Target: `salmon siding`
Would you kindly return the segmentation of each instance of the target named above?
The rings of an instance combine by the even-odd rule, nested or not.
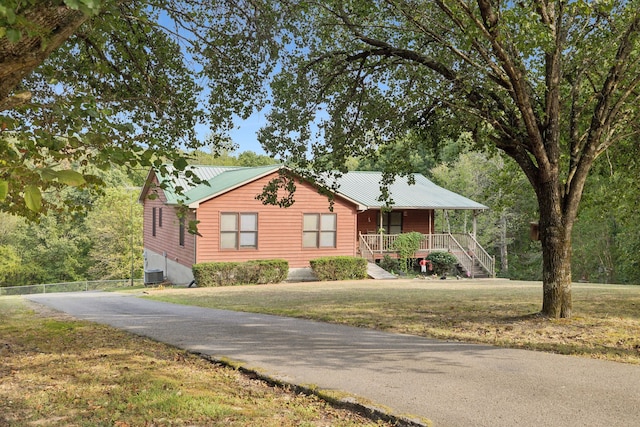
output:
[[[168,259],[189,267],[195,262],[194,246],[195,236],[185,231],[183,235],[183,242],[181,242],[181,228],[177,210],[174,206],[166,204],[167,200],[163,191],[159,189],[150,191],[158,195],[156,199],[144,198],[143,207],[143,244],[145,249],[153,251],[159,254],[165,254]],[[189,220],[195,219],[195,215],[191,212],[183,224],[188,225]],[[154,177],[151,188],[157,187],[158,183],[157,178]]]
[[[424,234],[430,234],[434,232],[435,222],[435,213],[433,209],[414,209],[410,210],[397,211],[401,217],[401,232],[404,233],[415,231]],[[379,229],[379,222],[380,210],[371,209],[357,214],[357,230],[358,234],[377,234]],[[384,230],[388,233],[393,230]]]
[[[295,202],[291,207],[285,208],[269,205],[263,205],[256,197],[267,183],[276,176],[277,172],[249,183],[205,202],[198,207],[196,215],[200,235],[196,240],[196,263],[211,261],[238,261],[280,258],[287,259],[291,268],[308,267],[310,259],[333,255],[356,255],[357,238],[356,227],[356,206],[338,197],[334,200],[333,213],[329,209],[330,203],[326,196],[318,194],[317,190],[307,183],[298,182],[294,198]],[[335,215],[335,247],[304,247],[303,242],[305,215],[307,215],[307,226],[313,221],[311,215]],[[247,228],[238,230],[237,247],[232,249],[221,242],[221,232],[229,233],[230,229],[223,226],[223,214],[228,220],[232,214],[246,215]],[[257,216],[257,239],[255,247],[251,247],[251,218]],[[325,244],[329,245],[331,229],[315,231],[319,233],[324,232],[327,236]],[[314,231],[307,227],[307,242],[310,242]],[[241,235],[245,231],[246,245],[240,245]],[[326,222],[331,223],[330,219],[325,216]]]

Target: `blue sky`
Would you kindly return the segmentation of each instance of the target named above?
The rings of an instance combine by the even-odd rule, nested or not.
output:
[[[234,129],[230,135],[234,143],[238,145],[237,153],[245,151],[253,151],[259,154],[265,154],[265,153],[257,139],[257,133],[261,127],[265,125],[266,121],[264,112],[258,112],[260,113],[255,113],[246,120],[242,121],[238,120],[238,129]]]
[[[236,128],[229,133],[232,140],[238,147],[236,151],[238,154],[245,151],[252,151],[258,154],[265,154],[265,153],[257,139],[257,132],[266,122],[264,111],[263,112],[255,113],[246,120],[236,119]],[[196,125],[196,131],[198,139],[203,140],[207,137],[210,131],[206,125]],[[208,151],[207,147],[204,151]]]

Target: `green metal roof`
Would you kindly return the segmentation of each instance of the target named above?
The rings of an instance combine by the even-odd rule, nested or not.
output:
[[[204,182],[195,186],[189,182],[184,173],[178,178],[171,176],[161,178],[161,182],[165,182],[169,184],[165,192],[165,196],[167,199],[167,204],[177,204],[180,200],[187,205],[196,205],[211,198],[265,175],[280,169],[280,164],[260,167],[238,167],[232,166],[228,167],[208,166],[190,166],[186,169],[192,172]],[[182,186],[183,194],[179,195],[173,190]]]
[[[278,170],[280,165],[267,166],[251,168],[240,168],[228,170],[221,173],[210,179],[205,183],[201,184],[194,188],[188,191],[184,195],[185,199],[184,201],[186,205],[198,204],[204,201],[226,192],[232,189]]]
[[[395,209],[425,209],[487,210],[488,207],[456,193],[443,188],[435,184],[421,174],[411,174],[416,183],[409,184],[408,177],[396,177],[395,181],[389,185],[389,194]],[[372,172],[354,171],[346,173],[335,180],[338,185],[338,193],[343,195],[369,208],[380,208],[385,206],[385,201],[378,200],[381,195],[380,186],[383,176],[382,172]]]
[[[169,165],[167,167],[167,175],[161,175],[159,171],[155,171],[160,182],[166,184],[166,188],[164,190],[164,194],[167,200],[167,204],[177,204],[179,199],[184,199],[184,193],[188,192],[194,189],[196,186],[187,179],[183,171],[178,177],[173,176],[175,169]],[[214,177],[228,170],[235,169],[235,167],[203,166],[188,166],[186,170],[193,172],[197,177],[204,181],[208,181]],[[183,189],[183,195],[179,196],[174,190],[179,187]]]
[[[177,204],[180,199],[186,204],[193,208],[205,201],[266,175],[273,173],[284,166],[280,164],[260,167],[250,167],[188,166],[189,170],[205,182],[194,186],[184,177],[184,172],[179,179],[171,176],[161,178],[161,182],[174,183],[165,190],[167,204]],[[416,183],[408,184],[408,177],[396,177],[395,181],[389,185],[389,193],[395,209],[431,209],[484,210],[488,207],[451,191],[445,189],[435,184],[421,174],[412,174]],[[382,172],[371,172],[355,171],[346,173],[335,179],[337,186],[337,194],[357,204],[359,209],[377,209],[385,206],[386,202],[378,200],[381,194],[380,185],[383,176]],[[331,188],[334,179],[323,178],[326,187]],[[183,195],[179,196],[172,190],[179,186],[183,188]]]

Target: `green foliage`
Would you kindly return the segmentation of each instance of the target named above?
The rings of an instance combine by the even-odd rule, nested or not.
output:
[[[318,258],[310,261],[310,265],[317,278],[322,281],[329,280],[331,281],[342,280],[363,279],[367,277],[367,262],[364,258],[345,256],[333,256]]]
[[[393,244],[392,249],[398,253],[400,268],[405,272],[409,272],[412,267],[412,262],[416,252],[420,247],[423,237],[422,233],[416,232],[412,232],[408,233],[403,233],[397,236]]]
[[[87,228],[81,217],[75,220],[70,220],[52,213],[41,218],[40,223],[21,223],[15,231],[13,246],[20,251],[21,261],[25,267],[16,284],[21,285],[40,283],[52,283],[85,280],[90,262],[87,254],[92,243],[87,235]]]
[[[392,273],[396,272],[400,270],[400,265],[399,260],[395,258],[391,258],[387,253],[380,262],[379,266],[388,272]]]
[[[420,173],[426,176],[430,176],[430,170],[435,164],[432,147],[428,145],[422,137],[416,132],[412,132],[395,141],[383,145],[376,150],[366,154],[358,159],[358,162],[354,169],[368,171],[381,171],[385,172],[408,171],[414,173]]]
[[[88,271],[89,277],[104,279],[114,279],[131,278],[133,266],[133,278],[141,278],[143,273],[142,244],[142,205],[136,201],[141,190],[135,187],[127,188],[108,188],[103,196],[97,199],[86,219],[88,237],[91,241],[91,247],[88,254],[92,264]]]
[[[223,149],[216,152],[215,153],[213,148],[211,154],[200,150],[193,151],[189,156],[191,159],[191,164],[204,165],[227,166],[235,166],[252,167],[273,165],[279,163],[278,161],[268,156],[258,154],[252,151],[245,151],[241,152],[236,155],[233,151]]]
[[[638,224],[637,202],[640,198],[640,186],[637,178],[640,173],[640,164],[634,144],[620,144],[609,150],[606,158],[599,159],[586,185],[583,203],[573,233],[573,273],[576,280],[605,283],[625,283],[636,284],[640,283],[640,264],[638,256],[640,252],[640,235]]]
[[[456,265],[457,261],[455,256],[447,252],[440,251],[436,251],[429,254],[426,259],[432,263],[434,274],[441,275],[450,272],[452,268]]]
[[[19,255],[13,247],[5,245],[0,245],[0,286],[11,286],[15,285],[17,276],[20,275],[22,263]]]
[[[19,255],[19,268],[8,285],[22,285],[111,278],[129,278],[131,270],[131,240],[133,236],[134,277],[142,277],[142,217],[141,206],[136,202],[140,190],[132,187],[124,172],[115,169],[105,172],[95,171],[104,182],[112,186],[102,196],[75,188],[66,188],[57,193],[48,193],[43,196],[48,200],[56,198],[71,200],[75,203],[93,207],[90,215],[49,213],[40,217],[39,221],[31,222],[20,217],[0,212],[0,245],[5,245]]]
[[[243,262],[211,262],[196,264],[192,266],[193,275],[198,287],[229,286],[245,284],[256,284],[279,283],[285,280],[288,274],[288,261],[279,259],[274,259],[270,260],[259,260]]]
[[[84,210],[87,206],[72,197],[54,199],[43,197],[46,193],[57,192],[70,185],[98,194],[104,184],[94,169],[106,170],[117,164],[133,171],[140,167],[146,170],[153,165],[172,164],[179,170],[186,165],[184,149],[192,149],[201,145],[193,133],[196,123],[205,121],[197,99],[202,89],[181,45],[173,33],[159,24],[160,8],[172,6],[161,2],[103,2],[95,0],[66,0],[65,5],[90,17],[64,44],[57,49],[38,67],[19,82],[21,93],[28,94],[28,101],[8,111],[0,111],[0,210],[14,213],[33,219],[48,211],[71,212]],[[34,42],[17,45],[11,55],[0,54],[4,61],[22,56],[32,58],[32,52],[24,49],[41,41],[44,49],[49,39],[48,19],[36,20],[62,8],[56,3],[11,1],[0,8],[0,40],[34,36]],[[0,93],[2,99],[12,89],[2,87]],[[65,23],[61,22],[57,32],[63,32]],[[9,49],[3,42],[0,48]]]

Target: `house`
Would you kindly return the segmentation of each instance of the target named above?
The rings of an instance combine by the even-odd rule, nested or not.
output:
[[[448,250],[458,258],[461,269],[471,276],[482,274],[493,275],[494,261],[475,240],[475,215],[487,207],[436,185],[420,174],[413,174],[414,183],[409,185],[406,178],[398,178],[389,187],[389,193],[394,203],[391,210],[384,209],[385,203],[379,200],[382,172],[349,172],[337,179],[331,205],[326,194],[320,194],[318,186],[297,177],[293,205],[286,208],[264,204],[256,198],[270,181],[279,176],[281,169],[290,170],[281,165],[258,167],[189,166],[188,170],[204,182],[198,185],[191,184],[184,177],[162,176],[154,170],[150,171],[139,198],[144,207],[144,242],[145,272],[160,273],[173,283],[189,283],[193,278],[191,268],[193,264],[211,261],[239,261],[280,258],[288,260],[291,269],[308,267],[311,259],[326,256],[344,255],[365,257],[374,263],[390,252],[395,237],[402,232],[418,231],[425,236],[416,258],[435,250]],[[467,234],[436,233],[434,229],[436,210],[471,210],[474,214],[474,232]],[[197,221],[197,234],[188,233],[188,221]],[[177,214],[180,203],[188,209],[182,217]],[[177,195],[175,189],[183,188],[182,195]],[[159,187],[160,182],[165,184],[165,190]],[[155,192],[157,197],[148,197]]]

